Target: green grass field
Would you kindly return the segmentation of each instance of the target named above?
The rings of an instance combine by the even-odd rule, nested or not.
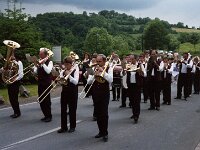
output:
[[[184,44],[180,44],[179,50],[176,50],[181,53],[186,52],[190,52],[191,54],[200,55],[200,43],[196,44],[195,48],[194,49],[194,45],[190,43],[182,43]]]
[[[189,33],[193,33],[191,32],[200,33],[200,30],[194,29],[178,28],[172,28],[172,30],[174,30],[179,33],[184,33],[182,32]]]
[[[37,94],[37,85],[25,85],[24,84],[25,88],[27,88],[28,91],[30,91],[31,96],[36,96]],[[3,89],[0,89],[0,95],[3,96],[4,99],[6,104],[10,103],[9,102],[7,88]]]

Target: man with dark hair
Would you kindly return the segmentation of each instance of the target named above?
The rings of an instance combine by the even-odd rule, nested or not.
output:
[[[40,119],[42,120],[40,121],[49,122],[52,120],[51,107],[51,103],[50,92],[47,96],[45,95],[49,92],[50,88],[44,94],[42,93],[51,85],[52,79],[51,73],[53,66],[53,62],[49,60],[48,53],[46,49],[47,48],[41,48],[39,54],[40,59],[41,59],[39,63],[35,62],[34,71],[34,72],[38,74],[38,94],[40,98],[39,101],[43,99],[44,96],[46,96],[46,97],[40,104],[41,109],[44,115],[44,118]],[[42,94],[44,95],[42,97],[41,94]]]
[[[151,107],[147,110],[155,110],[155,108],[158,112],[160,109],[160,101],[161,83],[161,73],[163,70],[164,65],[163,62],[157,59],[157,52],[156,50],[152,50],[150,53],[150,57],[148,62],[147,65],[147,77],[149,88],[150,106]]]
[[[98,55],[97,56],[97,62],[98,66],[96,66],[95,71],[95,75],[89,75],[88,79],[88,83],[90,84],[93,83],[92,88],[92,97],[94,102],[94,106],[96,111],[97,122],[99,130],[99,132],[95,137],[95,138],[99,138],[103,137],[103,139],[106,143],[108,139],[108,107],[109,103],[110,95],[109,85],[112,83],[113,79],[113,73],[112,68],[109,68],[109,64],[106,64],[106,59],[105,55],[101,54],[100,54]],[[102,79],[100,76],[105,69],[105,73],[103,74]],[[101,84],[99,81],[99,80],[103,81]]]
[[[73,61],[71,57],[66,57],[64,60],[64,64],[65,68],[62,72],[61,70],[60,76],[61,78],[65,78],[66,81],[67,79],[67,85],[62,85],[61,100],[61,128],[57,131],[58,133],[69,132],[71,133],[75,131],[76,125],[76,115],[78,96],[78,88],[79,74],[79,70],[78,65],[72,66]],[[70,130],[68,132],[67,122],[67,107],[69,107],[69,114],[70,126]],[[66,78],[69,74],[69,76],[66,80]]]
[[[143,64],[141,64],[137,63],[137,56],[132,55],[130,56],[131,62],[131,66],[130,70],[131,71],[127,70],[127,77],[128,93],[130,101],[132,107],[132,111],[133,115],[131,118],[133,118],[135,122],[136,123],[137,123],[139,118],[140,112],[141,93],[141,89],[143,80],[142,77],[146,76],[146,72],[144,68]],[[133,69],[135,68],[136,70]]]
[[[179,74],[177,86],[177,97],[174,99],[181,99],[182,95],[182,89],[184,86],[184,98],[187,102],[187,97],[188,99],[190,92],[189,94],[189,90],[190,74],[192,69],[193,63],[191,59],[189,59],[188,54],[189,53],[184,53],[183,56],[183,60],[178,62],[179,64]]]

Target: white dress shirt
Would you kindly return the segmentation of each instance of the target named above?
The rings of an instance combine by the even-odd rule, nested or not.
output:
[[[113,81],[113,69],[114,68],[110,67],[109,66],[108,73],[106,71],[103,78],[109,82],[110,85]],[[88,78],[87,82],[88,84],[92,84],[92,83],[94,80],[94,75],[89,75]]]
[[[188,60],[184,60],[183,62],[185,63],[182,63],[181,73],[187,73],[187,68],[192,68],[193,64],[193,61],[191,59],[188,65]]]
[[[23,71],[23,65],[21,61],[17,61],[16,63],[17,63],[19,67],[18,71],[18,75],[16,79],[17,80],[21,80],[22,79],[24,74]]]
[[[44,71],[48,74],[50,74],[53,68],[53,63],[51,60],[48,65],[48,67],[46,64],[42,64],[39,66],[43,67]],[[38,69],[35,65],[34,68],[34,73],[37,73]]]

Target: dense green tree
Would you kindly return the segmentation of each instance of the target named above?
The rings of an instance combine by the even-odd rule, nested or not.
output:
[[[107,31],[105,30],[107,29],[101,28],[97,28],[95,27],[91,29],[90,30],[87,35],[86,38],[84,47],[86,51],[90,52],[91,53],[97,52],[98,53],[103,53],[107,55],[109,55],[112,50],[113,44],[113,40],[111,35],[109,35]]]
[[[169,32],[168,31],[165,27],[164,23],[161,21],[157,19],[155,20],[154,20],[148,23],[148,24],[145,29],[144,34],[144,40],[145,48],[148,49],[163,49],[165,47],[167,40],[166,36],[167,36]]]

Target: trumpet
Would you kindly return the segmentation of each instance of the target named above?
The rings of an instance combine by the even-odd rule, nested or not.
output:
[[[66,85],[68,84],[68,79],[71,74],[76,68],[79,64],[80,62],[78,64],[74,64],[74,65],[70,71],[65,77],[61,78],[60,75],[53,81],[49,87],[47,87],[45,91],[38,97],[37,101],[40,105],[48,95],[49,94],[50,94],[53,89],[59,84]],[[40,98],[43,97],[42,99]]]
[[[104,67],[104,69],[100,75],[95,75],[95,77],[87,91],[86,90],[85,95],[82,96],[82,94],[87,86],[88,84],[88,82],[81,92],[79,97],[80,99],[84,99],[92,87],[95,81],[99,82],[100,83],[105,83],[106,80],[103,78],[106,71],[108,67],[111,62],[112,58],[112,55],[111,55],[108,61],[108,63],[107,61]],[[99,67],[97,64],[97,67],[94,72],[97,72]]]

